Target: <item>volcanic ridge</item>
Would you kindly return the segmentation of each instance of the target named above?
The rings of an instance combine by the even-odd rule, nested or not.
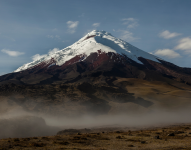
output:
[[[123,111],[127,112],[136,110],[147,111],[156,105],[159,105],[163,107],[169,107],[176,108],[190,103],[191,91],[191,68],[183,68],[161,59],[153,55],[143,51],[120,39],[116,38],[109,33],[104,31],[93,30],[78,41],[72,45],[54,53],[48,54],[32,62],[26,64],[20,67],[12,73],[4,75],[0,77],[0,94],[2,101],[10,102],[23,107],[24,109],[32,111],[52,112],[70,115],[83,114],[90,112],[93,114],[97,114],[114,113]],[[171,99],[175,100],[170,107]]]

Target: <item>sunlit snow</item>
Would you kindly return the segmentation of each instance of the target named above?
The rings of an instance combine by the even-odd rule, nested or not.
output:
[[[74,44],[54,53],[48,54],[32,62],[25,64],[14,71],[18,72],[29,68],[36,65],[41,62],[49,60],[53,57],[56,62],[56,65],[61,65],[63,64],[77,55],[83,55],[87,57],[92,53],[99,52],[97,51],[101,49],[101,51],[106,53],[111,52],[112,52],[120,54],[124,54],[129,58],[137,62],[138,63],[142,64],[142,62],[138,60],[138,57],[142,57],[148,59],[158,62],[159,62],[154,55],[150,54],[139,49],[124,41],[120,39],[116,38],[109,33],[105,31],[103,31],[93,30],[93,31],[89,33],[82,38],[78,41],[74,43]],[[84,57],[81,61],[85,60],[85,58]],[[97,35],[95,36],[92,35]],[[91,37],[89,38],[86,37]]]

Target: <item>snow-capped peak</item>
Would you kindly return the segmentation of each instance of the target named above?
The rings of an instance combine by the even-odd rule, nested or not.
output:
[[[124,41],[120,39],[116,38],[109,33],[105,31],[103,31],[93,30],[86,35],[82,38],[70,46],[67,47],[61,50],[54,53],[50,53],[32,62],[26,64],[18,68],[15,72],[19,72],[20,71],[25,70],[39,64],[39,63],[48,61],[52,59],[53,57],[56,64],[57,65],[62,65],[67,61],[73,58],[78,55],[82,55],[86,57],[84,57],[80,60],[82,61],[92,53],[98,52],[101,48],[101,52],[105,52],[106,53],[111,52],[120,54],[124,54],[129,58],[137,62],[138,63],[142,64],[142,62],[138,60],[138,57],[142,57],[148,59],[158,62],[159,62],[154,55],[150,54],[139,49]]]

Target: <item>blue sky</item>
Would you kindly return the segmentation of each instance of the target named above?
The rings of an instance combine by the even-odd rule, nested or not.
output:
[[[191,0],[31,0],[1,0],[0,5],[0,75],[12,72],[22,65],[32,61],[36,56],[46,54],[55,48],[62,49],[74,43],[87,33],[94,29],[107,31],[116,37],[120,38],[145,51],[153,54],[182,67],[191,67],[191,17],[190,19],[191,11],[190,7],[191,5]]]

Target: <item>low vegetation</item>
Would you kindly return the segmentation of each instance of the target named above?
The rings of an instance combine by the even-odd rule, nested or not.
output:
[[[190,150],[191,148],[191,125],[181,125],[171,126],[164,128],[156,128],[140,130],[126,130],[125,128],[118,131],[115,130],[111,131],[106,130],[106,132],[101,131],[84,133],[78,134],[61,134],[53,136],[36,137],[18,138],[14,138],[0,139],[0,150],[7,150],[11,149],[18,150],[31,150],[35,149],[44,150],[85,150],[93,150],[91,149],[100,150],[108,150],[139,149],[154,149],[177,150],[181,149]]]

